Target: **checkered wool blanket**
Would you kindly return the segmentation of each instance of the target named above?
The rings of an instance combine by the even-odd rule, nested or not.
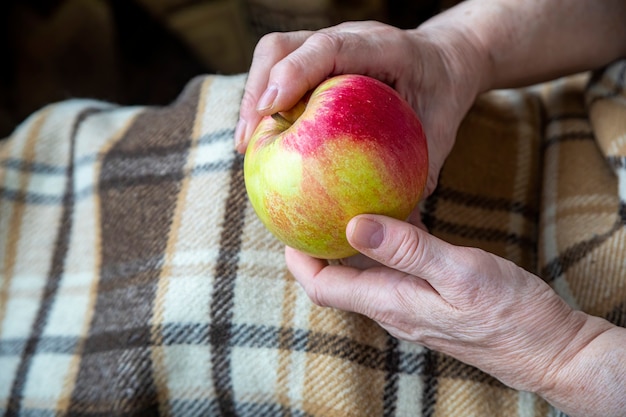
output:
[[[324,416],[552,416],[560,414],[535,395],[510,389],[480,371],[433,351],[396,340],[364,317],[314,306],[285,269],[282,246],[261,226],[247,201],[242,174],[242,157],[234,153],[232,137],[245,76],[206,76],[192,80],[176,102],[165,108],[123,107],[91,100],[73,100],[51,105],[32,115],[8,138],[0,142],[0,413],[9,416]],[[433,233],[453,243],[483,247],[541,275],[572,305],[626,326],[625,210],[626,192],[626,62],[618,62],[593,78],[571,77],[533,88],[492,92],[480,97],[460,128],[457,145],[442,171],[439,189],[423,205],[424,221]]]

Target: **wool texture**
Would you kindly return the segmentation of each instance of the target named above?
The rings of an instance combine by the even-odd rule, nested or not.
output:
[[[537,395],[513,390],[473,367],[418,345],[398,341],[366,317],[313,305],[285,267],[282,245],[262,226],[248,202],[243,179],[243,157],[234,151],[233,136],[246,75],[208,75],[192,79],[176,101],[165,107],[126,107],[100,101],[75,99],[50,105],[33,114],[0,144],[0,415],[11,416],[434,416],[555,416],[561,414]],[[572,306],[626,327],[626,90],[626,60],[591,75],[583,74],[524,89],[492,91],[480,97],[462,122],[455,146],[442,171],[438,188],[421,206],[424,222],[432,233],[451,243],[482,248],[501,256],[542,277]]]

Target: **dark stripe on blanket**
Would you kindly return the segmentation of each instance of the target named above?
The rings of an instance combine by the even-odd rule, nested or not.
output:
[[[550,283],[566,272],[574,264],[585,257],[590,252],[600,246],[610,238],[623,227],[621,216],[613,227],[606,232],[595,236],[587,240],[578,243],[560,252],[559,256],[549,261],[541,270],[541,276],[546,282]]]
[[[613,85],[611,90],[602,95],[594,95],[587,104],[588,108],[594,105],[596,101],[608,99],[624,94],[624,90],[626,86],[626,61],[622,61],[613,65],[620,65],[619,69],[619,73],[616,81]],[[595,72],[589,84],[592,84],[612,81],[612,79],[604,73],[605,69]]]
[[[542,144],[543,150],[558,143],[561,143],[573,141],[593,141],[595,138],[593,133],[589,127],[589,130],[586,130],[570,132],[548,136]]]
[[[430,225],[428,226],[430,231],[437,234],[437,232],[450,234],[462,237],[491,242],[502,242],[518,246],[525,249],[531,250],[535,248],[536,244],[534,237],[523,236],[509,231],[492,228],[482,227],[474,227],[459,223],[449,222],[432,218],[429,219]]]
[[[399,341],[390,335],[387,335],[387,348],[385,362],[385,381],[383,393],[383,412],[385,417],[392,417],[396,415],[398,395],[398,383],[400,367],[400,353],[398,350]]]
[[[423,224],[430,230],[433,225],[434,221],[436,217],[437,207],[438,206],[437,201],[439,197],[437,188],[428,198],[424,200],[421,210],[421,215]]]
[[[76,337],[64,336],[40,336],[37,347],[37,353],[40,354],[50,353],[57,354],[73,354],[80,341]],[[0,356],[17,356],[24,351],[28,342],[28,339],[9,339],[7,340],[0,341]]]
[[[489,386],[497,387],[501,389],[509,389],[499,381],[491,376],[472,366],[466,364],[444,354],[439,354],[437,375],[441,378],[446,379],[463,380],[477,382]]]
[[[623,169],[626,168],[626,157],[622,156],[612,155],[608,155],[606,159],[610,166],[615,170]]]
[[[422,393],[422,397],[421,401],[422,405],[422,417],[434,417],[437,401],[438,380],[439,376],[438,371],[438,358],[440,354],[425,348],[424,359],[424,367],[423,372],[424,378],[423,382],[424,390]]]
[[[67,174],[65,180],[61,219],[53,251],[50,271],[33,326],[30,337],[26,342],[11,390],[10,398],[7,408],[6,417],[20,415],[21,402],[23,395],[23,390],[26,382],[33,356],[37,353],[39,342],[41,338],[52,306],[55,300],[60,280],[63,275],[66,255],[68,250],[71,233],[74,208],[74,171],[72,166],[75,150],[77,132],[81,124],[90,116],[100,111],[100,109],[87,108],[77,116],[71,130]]]
[[[475,207],[493,211],[499,211],[518,214],[532,221],[536,221],[538,217],[537,209],[523,202],[510,200],[503,198],[495,198],[483,195],[473,194],[443,186],[437,188],[437,196],[442,200],[446,200],[467,207]]]
[[[178,157],[182,151],[183,158],[187,150],[178,143],[161,148],[155,148],[150,158],[143,158],[140,150],[119,155],[120,170],[111,170],[108,177],[100,178],[100,189],[115,187],[124,187],[131,183],[153,183],[161,181],[161,177],[170,175],[168,161]],[[60,195],[38,193],[27,190],[17,190],[0,186],[0,199],[32,205],[61,205],[64,196]],[[19,159],[10,158],[0,162],[0,167],[15,171],[43,174],[50,176],[66,176],[67,167],[62,165],[54,165],[23,161]],[[234,129],[223,129],[214,133],[205,135],[199,139],[198,144],[200,148],[220,142],[231,142],[234,133]],[[218,171],[227,171],[230,167],[230,160],[220,160],[209,163],[195,166],[190,175],[195,177]],[[75,170],[93,164],[99,157],[96,153],[78,158],[73,165]],[[91,185],[77,190],[74,197],[76,202],[93,197],[94,190]],[[135,165],[143,163],[144,169],[136,169]],[[159,168],[165,168],[167,171],[160,171]],[[128,167],[133,167],[129,172]]]
[[[626,327],[626,300],[625,300],[613,309],[606,317],[607,320],[616,325],[622,327]]]
[[[215,271],[215,281],[210,308],[211,327],[210,332],[210,342],[212,349],[212,376],[221,415],[226,416],[235,415],[235,405],[233,387],[230,370],[231,352],[231,339],[233,335],[233,325],[234,289],[237,275],[239,255],[241,248],[241,239],[247,202],[243,176],[243,156],[235,153],[232,162],[229,194],[225,204],[225,213],[220,240],[220,246],[218,260]]]
[[[570,120],[584,120],[582,121],[588,120],[589,116],[586,112],[582,111],[572,111],[570,112],[565,112],[552,115],[548,117],[547,116],[544,124],[547,125],[553,122],[566,122]]]
[[[394,348],[382,350],[367,344],[359,343],[350,338],[308,331],[304,329],[283,328],[261,325],[240,324],[232,326],[229,341],[229,348],[238,347],[274,349],[286,349],[290,351],[331,356],[353,363],[365,368],[381,371],[405,374],[421,374],[424,368],[424,354],[403,352],[397,349],[397,339],[389,337],[389,346]],[[142,327],[131,327],[124,329],[116,329],[91,335],[89,345],[81,352],[86,355],[126,349],[142,348],[154,329],[150,324]],[[209,345],[211,324],[189,323],[169,323],[158,327],[157,331],[161,335],[160,344],[156,344],[152,340],[152,346],[192,345],[205,346]],[[37,353],[55,353],[72,354],[80,341],[75,337],[42,336],[39,342]],[[9,356],[21,351],[26,343],[24,339],[0,341],[0,356]]]
[[[44,163],[32,162],[34,161],[29,162],[13,158],[8,158],[0,162],[0,167],[17,171],[51,175],[66,175],[67,167],[63,165],[52,165]]]
[[[187,161],[200,85],[195,83],[184,91],[180,98],[170,107],[146,110],[139,114],[120,139],[103,158],[96,191],[99,196],[100,211],[101,256],[100,279],[93,317],[81,354],[81,361],[69,407],[69,414],[159,415],[159,403],[153,373],[151,333],[154,300],[183,176]]]

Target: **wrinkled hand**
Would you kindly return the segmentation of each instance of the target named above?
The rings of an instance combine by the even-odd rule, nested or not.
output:
[[[287,265],[314,303],[362,314],[373,319],[395,337],[424,345],[477,367],[515,388],[537,392],[549,386],[554,375],[572,357],[589,342],[580,332],[589,318],[586,314],[573,310],[541,279],[506,260],[475,248],[458,247],[447,243],[410,224],[382,216],[362,215],[354,218],[348,225],[347,233],[350,243],[362,253],[384,265],[363,270],[346,266],[330,265],[325,261],[312,258],[291,248],[286,249]]]
[[[477,59],[480,55],[469,41],[461,48],[450,40],[452,31],[435,34],[418,30],[406,31],[375,22],[345,23],[315,32],[306,31],[270,34],[263,37],[256,47],[240,109],[240,117],[235,136],[237,150],[244,152],[251,136],[262,116],[291,109],[302,96],[329,76],[350,73],[369,75],[391,85],[410,103],[422,121],[429,145],[429,177],[424,197],[435,189],[440,168],[452,147],[459,124],[477,95],[479,87]]]

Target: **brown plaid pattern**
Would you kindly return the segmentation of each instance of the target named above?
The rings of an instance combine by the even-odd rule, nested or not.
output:
[[[232,137],[245,76],[206,76],[192,80],[177,101],[165,108],[121,107],[96,101],[74,100],[49,106],[31,116],[0,147],[0,413],[7,416],[470,416],[555,416],[560,414],[535,395],[511,390],[480,371],[428,349],[395,340],[365,317],[313,306],[283,266],[282,246],[264,229],[249,206],[242,180],[242,158],[233,152]],[[423,205],[424,220],[433,233],[453,243],[483,247],[544,276],[571,304],[624,326],[626,297],[624,247],[626,124],[625,61],[591,78],[573,77],[530,89],[492,92],[480,98],[460,128],[458,142],[442,172],[439,189]]]

